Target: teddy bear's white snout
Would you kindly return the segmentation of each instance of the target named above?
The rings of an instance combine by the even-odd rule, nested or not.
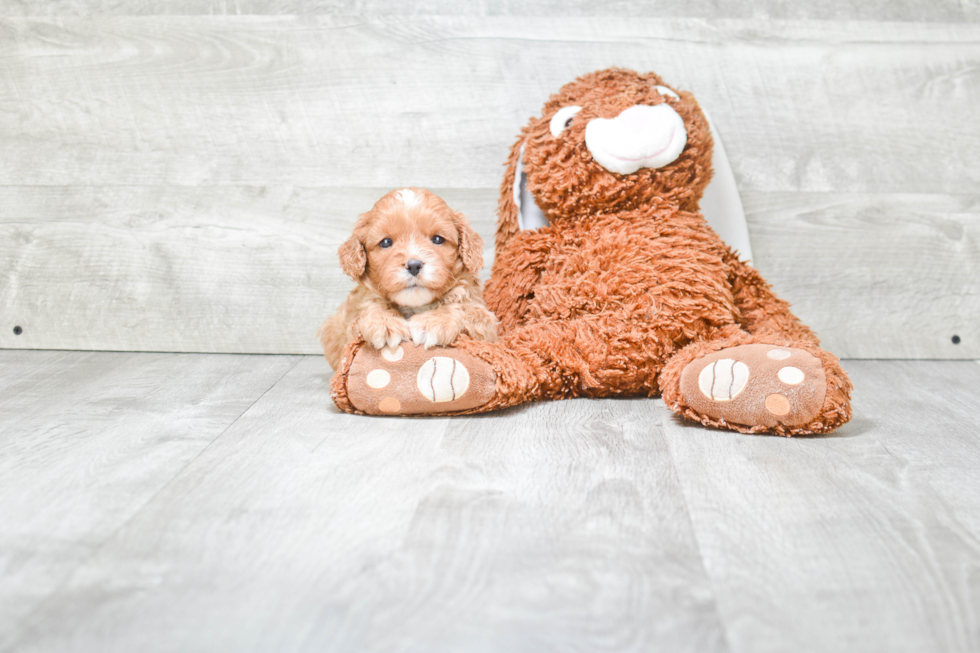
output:
[[[624,110],[616,118],[608,119],[595,118],[587,123],[585,137],[586,145],[595,161],[611,172],[622,174],[630,174],[642,168],[659,168],[670,164],[679,157],[687,142],[687,134],[682,117],[669,104],[664,103],[653,106],[647,105],[635,105]]]

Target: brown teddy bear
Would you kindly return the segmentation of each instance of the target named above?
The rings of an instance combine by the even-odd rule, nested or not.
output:
[[[451,347],[426,349],[405,343],[391,351],[351,342],[332,381],[332,397],[343,411],[372,414],[457,414],[489,411],[530,401],[576,397],[661,396],[672,410],[701,423],[748,433],[804,434],[829,432],[850,419],[850,383],[837,358],[819,348],[817,337],[792,314],[755,269],[739,260],[706,223],[697,206],[711,175],[712,142],[707,121],[691,93],[671,89],[655,74],[613,68],[588,74],[565,86],[545,104],[540,118],[531,118],[512,148],[500,194],[495,261],[485,293],[487,303],[500,319],[501,340],[493,344],[460,337]]]

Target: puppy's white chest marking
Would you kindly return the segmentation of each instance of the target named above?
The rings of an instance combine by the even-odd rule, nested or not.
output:
[[[435,308],[438,302],[434,302],[429,304],[417,307],[401,306],[396,307],[405,319],[410,319],[413,315],[429,311]]]

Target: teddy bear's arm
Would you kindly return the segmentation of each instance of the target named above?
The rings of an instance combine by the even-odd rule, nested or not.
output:
[[[510,239],[506,246],[496,252],[493,268],[493,272],[484,289],[484,296],[487,306],[496,314],[500,321],[501,330],[505,332],[513,329],[521,323],[533,299],[548,257],[552,250],[553,234],[547,230],[520,232]]]
[[[726,261],[730,269],[729,281],[736,306],[740,312],[739,322],[742,328],[750,334],[756,334],[768,331],[783,335],[790,339],[806,341],[819,346],[819,338],[791,312],[789,303],[776,296],[771,287],[756,270],[739,260],[735,254],[729,251]]]

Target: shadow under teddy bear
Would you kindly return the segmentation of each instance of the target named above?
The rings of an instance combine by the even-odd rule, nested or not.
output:
[[[704,424],[749,433],[804,434],[829,432],[850,419],[850,382],[834,356],[820,349],[817,337],[795,317],[755,270],[738,259],[707,224],[697,208],[711,175],[712,141],[706,118],[691,93],[670,89],[656,74],[610,69],[588,74],[563,87],[524,128],[511,150],[500,194],[495,261],[484,297],[501,322],[501,340],[491,343],[461,337],[450,347],[426,350],[404,342],[396,351],[378,350],[361,342],[350,343],[331,384],[333,400],[344,411],[379,415],[458,414],[490,411],[531,401],[576,397],[659,396],[675,412]]]

